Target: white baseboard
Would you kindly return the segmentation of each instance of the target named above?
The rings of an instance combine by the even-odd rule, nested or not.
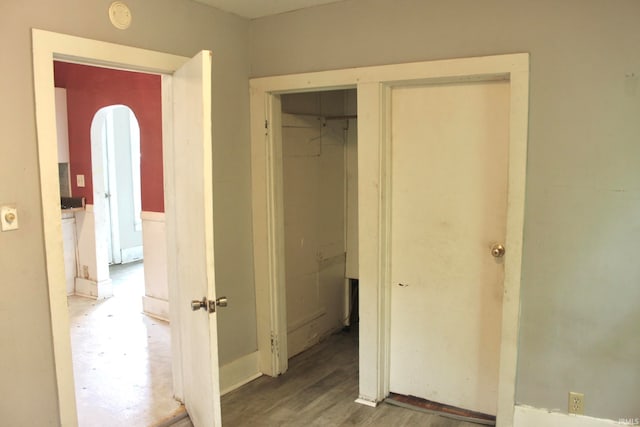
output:
[[[514,416],[514,427],[538,427],[542,426],[549,427],[602,427],[626,425],[634,425],[633,421],[629,422],[601,419],[578,415],[572,415],[555,412],[523,405],[516,405]]]
[[[75,279],[75,294],[78,295],[98,299],[104,299],[113,296],[113,288],[111,279],[105,280],[98,282],[88,279],[77,277]]]
[[[152,297],[145,295],[142,298],[143,312],[148,315],[169,322],[169,302],[165,300]]]
[[[135,246],[137,247],[125,248],[121,249],[121,263],[125,264],[143,259],[143,246]]]
[[[238,388],[247,383],[261,376],[262,374],[259,369],[259,352],[258,351],[249,354],[220,367],[220,384],[221,396]]]
[[[359,398],[355,400],[355,404],[356,403],[371,407],[377,407],[379,402],[378,402],[375,400],[371,400],[368,398],[360,396]]]

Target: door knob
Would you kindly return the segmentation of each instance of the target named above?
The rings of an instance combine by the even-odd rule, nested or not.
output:
[[[205,297],[200,300],[191,300],[191,310],[196,311],[202,309],[206,310],[210,313],[214,313],[216,310],[216,306],[223,307],[228,307],[228,298],[223,296],[216,299],[215,301],[209,300]]]
[[[207,309],[208,307],[208,302],[206,297],[203,297],[202,300],[192,300],[191,303],[191,310],[196,311],[200,309]]]
[[[494,244],[491,249],[491,253],[493,257],[500,258],[504,256],[505,252],[505,247],[501,244]]]

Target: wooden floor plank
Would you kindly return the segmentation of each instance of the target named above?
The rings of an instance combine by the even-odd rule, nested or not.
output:
[[[263,376],[222,397],[222,414],[224,426],[242,427],[271,427],[278,426],[285,427],[364,426],[379,427],[386,426],[465,427],[478,427],[474,424],[453,420],[434,415],[385,404],[372,408],[353,402],[358,396],[358,356],[357,333],[341,332],[330,337],[326,340],[291,359],[288,372],[277,378]]]

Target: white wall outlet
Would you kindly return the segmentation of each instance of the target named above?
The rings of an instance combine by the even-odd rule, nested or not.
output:
[[[85,176],[82,174],[78,174],[77,176],[76,174],[76,179],[77,187],[85,187]]]
[[[568,412],[571,414],[575,414],[584,415],[584,394],[575,392],[569,392],[569,403]]]
[[[18,230],[18,216],[17,209],[15,205],[6,205],[1,207],[0,208],[0,223],[2,231]]]

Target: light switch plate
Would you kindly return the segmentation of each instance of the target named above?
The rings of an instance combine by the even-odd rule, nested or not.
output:
[[[18,230],[18,218],[17,209],[15,205],[6,205],[0,207],[0,225],[3,232],[5,231]]]
[[[77,187],[85,187],[85,177],[83,174],[79,174],[77,175],[76,176],[76,181]]]

